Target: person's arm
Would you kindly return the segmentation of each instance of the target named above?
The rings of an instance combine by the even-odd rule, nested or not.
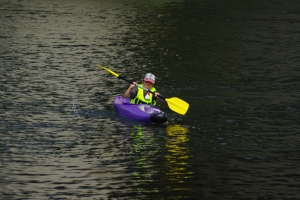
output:
[[[152,100],[152,104],[154,104],[155,105],[157,101],[157,99],[160,99],[158,96],[161,94],[157,92],[154,92],[154,95]]]
[[[136,88],[137,83],[135,82],[132,83],[134,84],[131,84],[124,94],[125,99],[126,98],[129,98],[130,96],[130,92],[135,86]]]

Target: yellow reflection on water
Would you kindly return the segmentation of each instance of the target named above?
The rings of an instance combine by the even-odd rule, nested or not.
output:
[[[189,171],[188,166],[189,152],[188,148],[187,143],[190,139],[188,135],[188,129],[182,126],[178,125],[170,125],[172,126],[168,126],[166,130],[167,134],[166,143],[166,147],[168,152],[165,156],[166,160],[166,164],[168,167],[168,171],[166,172],[166,176],[168,180],[177,181],[175,182],[182,183],[186,181],[186,179],[193,177],[192,176],[193,172]],[[184,190],[184,188],[174,188],[174,190]]]

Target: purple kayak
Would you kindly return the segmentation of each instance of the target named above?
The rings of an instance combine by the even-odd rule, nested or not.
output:
[[[121,96],[117,96],[114,101],[114,105],[115,111],[119,113],[124,116],[134,120],[142,122],[163,123],[167,121],[167,117],[165,113],[163,112],[158,108],[152,105],[142,104],[131,104],[130,102],[130,98],[125,98]]]

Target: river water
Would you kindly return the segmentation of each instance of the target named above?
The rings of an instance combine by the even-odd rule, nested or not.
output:
[[[0,0],[0,110],[0,199],[300,199],[299,187],[300,179],[300,116],[299,95],[300,83],[300,5],[296,0],[242,1],[203,0],[195,1],[172,0],[148,1],[126,0],[122,1],[110,0]],[[160,125],[138,123],[124,118],[115,113],[112,104],[115,96],[124,93],[129,84],[96,67],[98,63],[132,80],[140,81],[146,72],[152,72],[157,76],[156,87],[163,96],[180,98],[191,104],[187,114],[182,116],[170,110],[165,102],[159,102],[159,106],[169,117],[168,123]]]

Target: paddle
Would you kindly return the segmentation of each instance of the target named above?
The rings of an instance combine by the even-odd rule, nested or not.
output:
[[[168,105],[170,109],[182,115],[185,115],[189,107],[189,104],[183,100],[180,99],[176,97],[168,98],[164,98],[163,96],[159,95],[157,96],[167,102]],[[123,80],[131,84],[133,84],[133,82],[120,75],[119,75],[111,70],[102,66],[98,65],[97,65],[98,67],[103,69],[109,72],[118,78]],[[154,92],[150,91],[147,89],[141,86],[137,85],[137,86],[150,93],[155,94]]]

